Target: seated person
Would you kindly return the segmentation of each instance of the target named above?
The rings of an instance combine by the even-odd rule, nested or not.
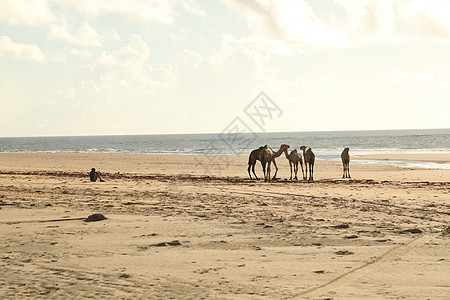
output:
[[[92,168],[90,174],[89,173],[90,177],[90,181],[92,182],[96,182],[98,178],[101,181],[99,182],[104,182],[104,181],[101,177],[101,173],[95,170],[95,168]]]

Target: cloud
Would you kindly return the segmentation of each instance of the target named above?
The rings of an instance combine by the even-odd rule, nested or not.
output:
[[[244,15],[255,36],[261,39],[278,41],[294,48],[301,46],[318,47],[346,47],[368,43],[389,41],[395,38],[395,12],[392,1],[388,0],[337,0],[327,6],[327,10],[323,11],[319,14],[313,7],[313,1],[301,0],[289,0],[271,1],[253,0],[247,1],[227,0],[227,3]],[[338,8],[344,8],[346,14],[342,17],[338,17]]]
[[[258,80],[266,80],[273,77],[274,70],[266,68],[267,65],[270,60],[270,53],[275,53],[283,55],[289,55],[293,54],[290,48],[280,42],[272,40],[253,37],[249,37],[237,39],[233,35],[227,34],[222,34],[222,41],[220,50],[209,58],[205,59],[211,66],[214,70],[223,73],[227,71],[240,71],[252,69],[255,73]],[[243,62],[249,63],[250,65],[241,63]]]
[[[156,22],[170,24],[173,22],[173,11],[174,1],[160,0],[130,0],[126,1],[118,0],[59,0],[57,4],[68,6],[88,16],[97,16],[103,14],[110,14],[121,15],[134,22],[145,24],[152,22]]]
[[[139,35],[133,34],[130,41],[130,45],[121,48],[121,49],[114,51],[106,51],[101,54],[97,61],[99,64],[108,65],[120,65],[124,66],[129,65],[140,65],[146,62],[150,56],[151,53],[150,48],[142,39]]]
[[[0,36],[0,56],[11,57],[17,59],[21,59],[32,60],[38,62],[43,62],[45,59],[45,57],[38,46],[34,44],[27,44],[15,43],[7,36]]]
[[[93,27],[88,24],[84,24],[74,33],[70,33],[70,26],[66,21],[61,24],[51,24],[50,27],[49,39],[59,39],[75,45],[83,46],[98,47],[102,46],[102,42],[103,38]]]
[[[221,49],[215,54],[208,59],[208,61],[212,66],[215,70],[222,71],[226,69],[231,69],[236,67],[233,60],[229,58],[236,54],[240,51],[239,47],[240,47],[238,40],[229,34],[222,35],[222,40]]]
[[[124,132],[134,130],[145,131],[145,128],[131,128],[136,124],[149,122],[149,116],[155,116],[155,106],[163,106],[167,104],[156,100],[155,95],[164,90],[176,86],[177,78],[177,72],[173,67],[165,65],[159,66],[152,66],[149,61],[151,54],[150,47],[140,36],[135,34],[131,38],[128,44],[113,51],[104,51],[93,63],[80,67],[75,77],[75,84],[71,87],[60,88],[29,111],[26,117],[29,123],[34,127],[42,125],[41,129],[51,134],[78,134],[82,132],[92,133]],[[131,127],[121,128],[126,125]]]
[[[326,6],[322,6],[318,10],[316,2],[309,0],[282,0],[276,1],[254,0],[241,1],[235,0],[224,0],[227,4],[238,12],[244,19],[251,30],[251,36],[247,38],[254,41],[258,40],[260,45],[266,45],[266,50],[275,53],[281,47],[273,47],[276,43],[281,44],[294,50],[301,48],[332,47],[354,47],[368,44],[392,42],[406,42],[418,38],[423,39],[430,38],[441,41],[447,41],[450,37],[450,2],[443,0],[430,1],[426,0],[403,0],[399,1],[387,0],[336,0]]]
[[[61,101],[73,99],[75,96],[75,91],[77,91],[73,88],[69,88],[65,89],[59,89],[51,96],[46,100],[41,102],[41,103],[48,104],[54,104]]]
[[[47,0],[2,0],[0,4],[0,20],[12,25],[24,24],[29,25],[40,25],[48,23],[54,20],[55,18],[49,7]]]
[[[273,40],[291,45],[301,45],[306,43],[314,45],[334,45],[342,43],[340,34],[336,29],[331,27],[325,22],[316,16],[308,2],[304,0],[289,0],[271,1],[253,0],[245,1],[229,0],[225,2],[244,15],[255,36],[263,40]]]
[[[153,67],[148,63],[151,53],[150,48],[144,40],[138,35],[135,34],[131,37],[129,45],[123,47],[115,51],[104,51],[97,60],[95,65],[85,70],[90,73],[83,77],[92,79],[83,81],[79,86],[86,87],[86,95],[90,95],[98,99],[111,99],[111,101],[133,98],[135,99],[155,94],[158,90],[174,86],[176,81],[176,72],[172,67],[168,66]]]
[[[200,7],[199,6],[196,2],[198,2],[195,0],[183,0],[180,2],[182,6],[186,11],[195,15],[198,15],[203,17],[207,15],[206,14],[205,10]]]
[[[83,57],[90,57],[94,54],[88,50],[86,49],[78,49],[74,48],[76,49],[72,49],[68,52],[74,56]]]
[[[432,84],[435,83],[435,75],[431,73],[418,73],[408,72],[401,70],[390,70],[386,77],[387,82],[391,84],[406,84],[415,85],[418,83]]]
[[[396,15],[394,9],[392,1],[388,0],[337,0],[336,3],[342,5],[347,10],[347,17],[342,28],[342,32],[346,38],[348,44],[360,44],[370,42],[383,42],[392,40],[396,38],[395,29],[395,19]]]
[[[450,15],[450,2],[443,0],[436,0],[432,1],[424,0],[401,0],[399,6],[399,14],[407,33],[417,36],[424,36],[439,40],[448,40],[450,37],[450,20],[448,16]]]
[[[177,58],[185,65],[188,65],[194,67],[192,68],[197,68],[202,61],[203,60],[202,55],[196,52],[184,49],[178,54]]]

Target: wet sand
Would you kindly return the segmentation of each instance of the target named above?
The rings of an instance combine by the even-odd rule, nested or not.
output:
[[[277,159],[280,179],[270,183],[247,179],[247,157],[233,157],[113,154],[0,154],[0,273],[0,298],[14,299],[33,298],[68,298],[233,299],[359,299],[363,298],[448,299],[450,295],[448,272],[450,268],[450,170],[428,170],[382,165],[351,164],[351,180],[341,179],[342,171],[340,162],[316,161],[315,182],[289,181],[289,166],[284,156]],[[93,167],[102,172],[105,182],[89,183],[88,172]],[[92,213],[103,213],[108,219],[96,222],[83,222]],[[257,175],[261,175],[261,166],[257,165]]]
[[[399,161],[406,161],[427,162],[446,163],[450,163],[450,153],[437,153],[429,154],[425,153],[403,154],[399,154],[381,154],[361,155],[354,158],[357,160],[376,160]]]

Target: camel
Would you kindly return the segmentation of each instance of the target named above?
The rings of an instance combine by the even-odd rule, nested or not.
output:
[[[270,165],[273,163],[276,169],[276,171],[272,179],[276,179],[277,171],[278,173],[278,168],[276,164],[275,158],[279,157],[283,152],[287,150],[290,146],[285,144],[282,144],[277,152],[274,152],[271,148],[266,145],[262,150],[262,160],[261,160],[263,167],[264,176],[266,181],[270,181],[271,179],[270,175],[271,169]],[[266,170],[267,167],[267,172]]]
[[[298,149],[295,149],[288,155],[287,149],[285,152],[285,155],[289,162],[290,166],[291,175],[290,180],[292,180],[292,168],[294,165],[294,173],[295,175],[294,180],[298,180],[297,174],[298,172],[298,166],[299,162],[302,170],[303,179],[305,180],[306,178],[304,172],[302,158],[301,154],[296,150]]]
[[[345,148],[342,153],[341,156],[342,161],[343,165],[343,177],[341,178],[351,178],[349,170],[350,157],[349,154],[349,148]]]
[[[305,146],[301,146],[300,148],[303,152],[304,160],[305,162],[306,176],[308,176],[308,165],[309,167],[309,176],[308,181],[314,181],[313,176],[314,170],[315,155],[313,152],[311,148],[310,148],[305,152],[306,147]]]
[[[252,151],[249,156],[248,167],[248,172],[250,179],[252,179],[251,172],[250,174],[250,169],[252,169],[252,171],[256,179],[259,179],[256,174],[255,171],[255,167],[256,163],[258,160],[261,161],[261,166],[262,164],[262,158],[263,150],[265,146],[263,146]]]

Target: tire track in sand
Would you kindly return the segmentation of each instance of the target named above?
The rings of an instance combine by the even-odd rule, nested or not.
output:
[[[325,283],[315,287],[313,287],[299,293],[292,297],[292,299],[300,299],[304,296],[311,293],[329,286],[334,283],[356,272],[383,261],[388,261],[402,256],[407,253],[412,244],[425,235],[421,234],[408,242],[404,244],[400,244],[392,247],[387,251],[379,256],[374,258],[368,262],[335,278]]]

